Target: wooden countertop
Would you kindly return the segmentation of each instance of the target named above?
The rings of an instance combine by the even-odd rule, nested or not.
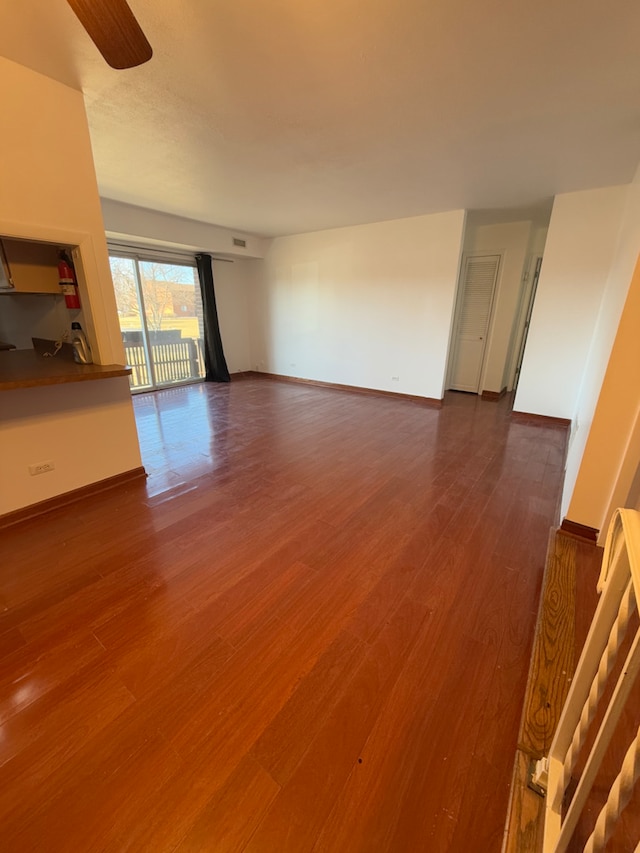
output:
[[[120,365],[82,365],[66,359],[55,357],[44,357],[31,350],[13,350],[0,353],[0,391],[42,386],[103,379],[129,375],[131,371],[131,367]]]

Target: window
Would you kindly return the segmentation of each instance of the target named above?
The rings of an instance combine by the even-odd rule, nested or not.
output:
[[[130,383],[133,391],[149,390],[189,382],[200,381],[204,378],[203,347],[203,315],[199,283],[195,266],[185,262],[172,263],[126,254],[111,254],[110,261],[121,331],[126,353],[127,362],[132,368]]]

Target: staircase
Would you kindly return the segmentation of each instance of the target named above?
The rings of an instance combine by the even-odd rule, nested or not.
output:
[[[562,853],[578,851],[620,853],[640,851],[640,791],[636,797],[635,784],[640,774],[640,678],[640,625],[635,597],[640,593],[640,512],[625,509],[616,511],[607,539],[598,587],[601,598],[593,608],[594,570],[599,561],[599,551],[592,546],[582,545],[560,533],[551,539],[529,681],[514,772],[511,802],[503,852]],[[585,640],[585,619],[595,612]],[[582,601],[584,590],[591,590],[591,601]],[[578,648],[582,651],[576,664],[575,659]]]

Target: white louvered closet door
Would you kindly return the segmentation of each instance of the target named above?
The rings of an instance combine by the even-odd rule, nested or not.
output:
[[[464,265],[462,302],[457,318],[453,365],[451,370],[449,387],[453,389],[478,393],[493,299],[500,261],[500,255],[468,256]]]

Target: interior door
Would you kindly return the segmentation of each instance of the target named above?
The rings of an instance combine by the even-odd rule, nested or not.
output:
[[[462,297],[457,317],[452,368],[449,387],[456,390],[478,393],[494,294],[500,263],[500,255],[467,256],[463,269],[462,288]]]

